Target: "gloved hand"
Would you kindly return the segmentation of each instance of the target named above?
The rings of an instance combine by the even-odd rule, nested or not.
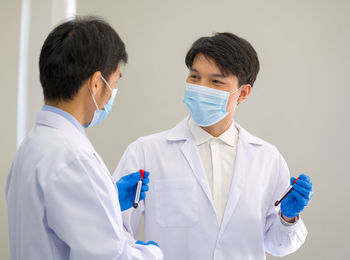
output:
[[[282,201],[281,206],[281,211],[284,216],[292,218],[296,216],[307,206],[311,199],[313,195],[312,187],[312,183],[310,177],[306,175],[302,174],[299,177],[299,178],[295,184],[293,184],[296,178],[292,177],[291,180],[291,185],[293,185],[293,189],[287,197]]]
[[[137,244],[146,245],[150,245],[151,244],[156,246],[159,247],[159,246],[156,242],[152,241],[149,241],[146,243],[140,240],[139,240],[135,243]]]
[[[140,172],[137,172],[130,174],[123,177],[116,183],[118,190],[119,200],[120,206],[122,211],[126,210],[132,207],[134,202],[135,196],[136,194],[137,184],[141,176]],[[140,201],[144,199],[146,197],[146,193],[149,189],[148,185],[149,181],[149,172],[145,171],[145,174],[142,182],[142,186],[140,196]]]

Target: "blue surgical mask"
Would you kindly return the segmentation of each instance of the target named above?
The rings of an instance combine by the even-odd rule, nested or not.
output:
[[[109,100],[106,104],[102,110],[99,109],[95,99],[92,93],[90,86],[90,81],[89,79],[88,86],[89,90],[93,100],[96,107],[93,117],[90,123],[84,125],[85,128],[93,126],[98,124],[102,122],[108,115],[112,109],[112,105],[113,103],[118,90],[117,88],[113,89],[109,86],[108,82],[104,79],[102,75],[100,75],[101,78],[111,91],[112,92],[111,96]]]
[[[232,93],[194,84],[186,83],[185,95],[183,100],[192,118],[196,124],[203,127],[210,126],[215,124],[221,120],[230,113],[226,111],[228,100],[231,95],[237,92],[240,88],[233,92]]]

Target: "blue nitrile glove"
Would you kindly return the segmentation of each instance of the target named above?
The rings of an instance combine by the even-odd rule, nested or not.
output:
[[[146,245],[150,245],[151,244],[156,246],[159,247],[159,246],[156,242],[152,241],[149,241],[146,243],[140,240],[139,240],[135,243],[137,244]]]
[[[141,176],[140,172],[136,172],[131,174],[130,174],[123,177],[118,181],[116,183],[118,190],[119,200],[120,206],[122,211],[126,210],[132,207],[134,202],[135,196],[136,194],[137,184]],[[149,172],[145,171],[145,174],[143,179],[141,191],[140,196],[140,201],[144,199],[146,197],[146,193],[149,189],[148,185],[149,181]]]
[[[281,206],[281,211],[284,216],[289,217],[291,218],[296,216],[307,206],[311,199],[313,195],[312,187],[312,183],[310,177],[306,175],[302,174],[299,177],[299,178],[295,184],[293,184],[295,180],[295,177],[291,178],[291,185],[293,185],[293,189],[287,197],[282,201]]]

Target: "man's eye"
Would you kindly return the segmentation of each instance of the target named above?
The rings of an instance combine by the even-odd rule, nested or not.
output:
[[[193,79],[197,79],[200,78],[196,75],[191,75],[190,77]]]
[[[217,80],[213,80],[213,83],[216,84],[223,84],[223,82]]]

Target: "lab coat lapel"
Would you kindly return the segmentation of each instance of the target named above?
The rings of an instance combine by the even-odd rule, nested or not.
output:
[[[229,197],[227,202],[224,214],[219,236],[221,236],[225,229],[232,215],[236,208],[239,201],[242,190],[244,188],[247,176],[247,172],[250,170],[251,164],[253,160],[253,154],[254,144],[258,144],[260,143],[250,139],[250,135],[242,128],[237,124],[236,125],[239,131],[239,135],[238,139],[236,157],[235,161],[234,172],[231,185]]]
[[[181,148],[181,150],[190,166],[192,170],[192,171],[205,194],[214,211],[215,211],[215,207],[212,198],[210,189],[205,173],[199,154],[197,149],[193,141],[194,140],[186,140],[186,141]]]
[[[167,139],[171,141],[178,141],[182,140],[185,141],[181,147],[181,151],[188,163],[198,183],[205,194],[215,213],[215,207],[212,198],[209,185],[206,176],[199,154],[188,126],[189,117],[185,118],[185,119],[172,129],[171,129]]]

